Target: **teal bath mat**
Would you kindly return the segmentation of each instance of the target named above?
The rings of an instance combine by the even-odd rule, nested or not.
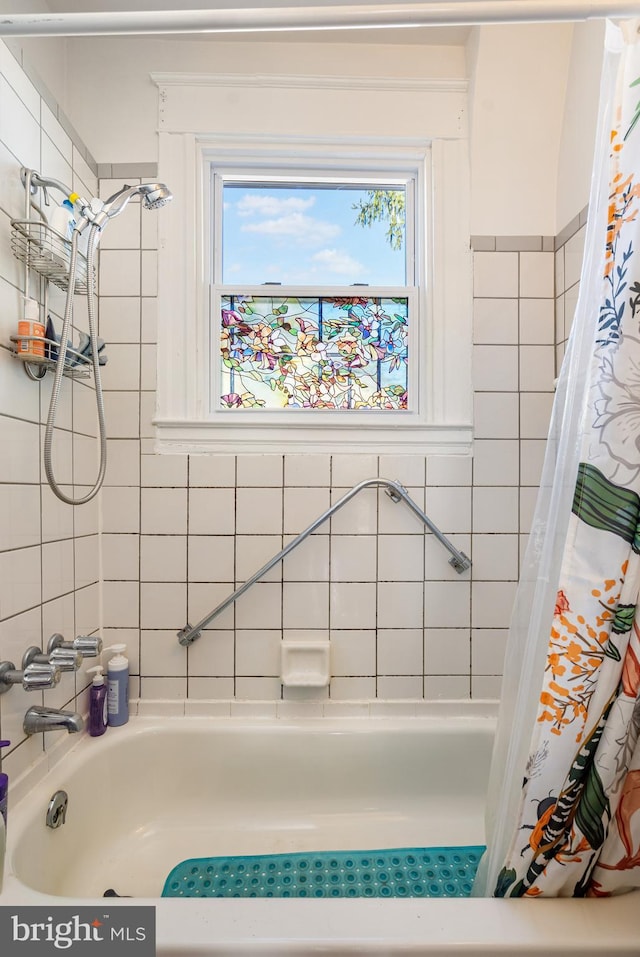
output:
[[[469,896],[480,858],[485,849],[482,845],[461,847],[414,848],[201,858],[187,860],[177,865],[168,876],[161,897],[317,898],[400,897],[448,898]]]

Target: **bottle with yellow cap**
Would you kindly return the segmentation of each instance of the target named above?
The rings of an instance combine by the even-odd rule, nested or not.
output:
[[[65,199],[60,206],[56,207],[53,211],[50,218],[50,227],[66,241],[70,240],[76,224],[75,219],[73,203],[69,199]]]

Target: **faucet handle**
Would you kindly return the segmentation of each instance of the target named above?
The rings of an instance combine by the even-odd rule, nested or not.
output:
[[[72,643],[74,649],[78,651],[83,657],[98,657],[102,651],[103,643],[100,636],[78,636]]]
[[[78,651],[72,649],[58,648],[53,651],[48,657],[48,662],[59,667],[60,671],[74,671],[78,670],[82,662],[82,654]]]
[[[71,642],[65,641],[63,635],[56,633],[50,637],[47,647],[47,651],[50,656],[55,649],[63,649],[69,651],[79,652],[82,657],[96,657],[102,652],[102,639],[98,636],[78,636]]]
[[[28,691],[45,689],[53,687],[59,683],[61,678],[61,670],[57,665],[50,663],[43,663],[33,662],[26,667],[22,673],[22,683],[24,690]]]
[[[0,663],[0,694],[7,691],[15,684],[22,684],[24,690],[39,690],[52,687],[60,682],[61,672],[58,666],[48,663],[41,663],[33,662],[29,664],[22,670],[17,670],[12,662],[7,661]]]
[[[82,662],[82,655],[76,651],[62,647],[55,648],[49,653],[44,653],[36,646],[31,646],[25,651],[22,661],[23,668],[26,669],[30,664],[34,663],[46,665],[56,665],[62,672],[77,671]]]

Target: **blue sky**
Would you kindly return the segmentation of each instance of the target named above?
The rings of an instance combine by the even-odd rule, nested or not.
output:
[[[317,284],[350,285],[354,283],[367,283],[371,285],[405,285],[405,254],[391,249],[385,237],[386,223],[376,223],[369,227],[354,225],[357,213],[351,206],[361,198],[366,200],[367,190],[362,188],[323,188],[264,185],[254,187],[225,184],[224,191],[223,233],[223,283],[260,284],[266,282],[313,285]]]

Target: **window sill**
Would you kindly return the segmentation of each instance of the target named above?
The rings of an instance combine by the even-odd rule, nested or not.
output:
[[[214,423],[204,420],[157,418],[154,422],[156,429],[156,451],[162,453],[221,453],[228,454],[259,453],[330,453],[343,451],[356,454],[469,454],[472,443],[472,429],[470,425],[439,425],[421,426],[414,424],[367,425],[360,421],[341,425],[339,430],[330,425],[309,426],[305,423],[282,426],[251,422]]]

